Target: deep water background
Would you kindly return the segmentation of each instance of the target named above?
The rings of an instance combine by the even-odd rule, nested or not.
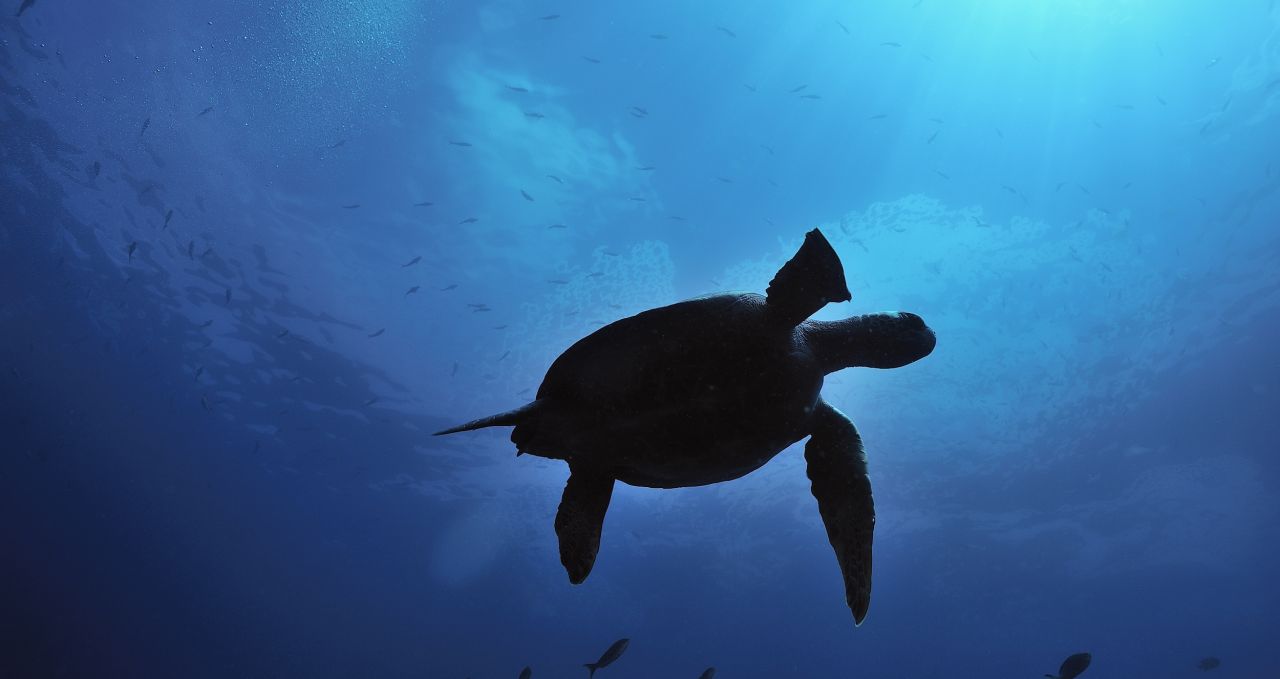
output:
[[[410,1],[39,2],[15,19],[9,0],[0,36],[0,677],[514,677],[528,664],[536,677],[574,677],[619,636],[633,644],[600,678],[693,677],[713,665],[721,677],[1038,677],[1078,650],[1095,654],[1087,677],[1197,677],[1200,657],[1221,657],[1218,678],[1280,676],[1274,645],[1280,626],[1280,449],[1280,9],[1266,0],[635,2]],[[557,559],[552,520],[567,471],[561,463],[515,456],[503,429],[436,439],[428,432],[525,402],[554,356],[602,322],[724,288],[760,291],[810,227],[820,226],[842,255],[854,301],[820,311],[821,319],[895,308],[921,313],[940,336],[933,356],[898,371],[846,370],[829,379],[825,397],[853,417],[866,439],[879,516],[874,597],[867,623],[855,630],[797,448],[734,483],[668,492],[618,486],[591,579],[570,587]]]

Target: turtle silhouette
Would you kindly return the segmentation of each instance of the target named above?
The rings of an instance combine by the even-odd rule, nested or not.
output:
[[[573,584],[583,583],[595,563],[604,519],[615,481],[650,488],[693,487],[732,480],[748,474],[806,436],[805,457],[812,491],[843,576],[847,602],[858,625],[865,619],[870,602],[874,505],[862,441],[852,421],[821,397],[824,376],[847,367],[899,368],[929,355],[936,337],[919,316],[904,312],[867,314],[838,321],[806,320],[827,303],[851,300],[840,259],[825,237],[816,229],[808,232],[800,249],[775,275],[764,296],[753,293],[716,294],[649,310],[604,326],[572,345],[552,363],[532,403],[436,433],[440,435],[494,426],[515,426],[510,436],[519,454],[566,460],[570,473],[555,520],[561,560]]]

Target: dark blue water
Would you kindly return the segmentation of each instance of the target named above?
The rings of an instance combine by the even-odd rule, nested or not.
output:
[[[633,642],[599,677],[780,677],[1038,677],[1080,650],[1094,654],[1086,677],[1201,677],[1200,658],[1221,658],[1211,677],[1280,677],[1274,642],[1280,627],[1280,408],[1280,10],[1269,1],[887,0],[872,8],[832,2],[433,2],[406,0],[36,3],[18,16],[10,0],[0,40],[0,677],[517,677],[576,677],[618,637]],[[568,470],[562,462],[515,456],[505,428],[435,439],[429,432],[528,402],[553,358],[601,323],[712,291],[762,290],[810,228],[821,228],[842,258],[853,301],[819,311],[822,320],[887,309],[919,313],[939,335],[934,354],[901,370],[846,370],[828,378],[823,395],[857,422],[867,448],[878,513],[871,615],[855,629],[797,445],[743,480],[686,490],[616,487],[592,577],[571,587],[560,565],[552,522]]]

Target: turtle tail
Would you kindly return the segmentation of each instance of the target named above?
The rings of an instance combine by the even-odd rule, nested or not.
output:
[[[539,409],[541,401],[537,400],[515,409],[475,420],[447,429],[435,432],[435,436],[444,435],[496,426],[514,426],[520,424]]]

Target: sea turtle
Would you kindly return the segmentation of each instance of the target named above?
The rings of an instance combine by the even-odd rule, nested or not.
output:
[[[805,320],[827,303],[851,300],[840,258],[819,230],[808,231],[801,249],[775,275],[764,296],[753,293],[720,293],[646,311],[604,326],[572,345],[552,363],[533,401],[521,407],[442,431],[436,435],[514,424],[511,438],[520,453],[567,461],[570,473],[555,520],[561,559],[572,584],[584,582],[596,559],[603,522],[615,481],[650,488],[692,487],[732,480],[758,469],[781,451],[809,435],[805,455],[812,490],[843,575],[847,602],[860,625],[869,607],[874,507],[861,438],[850,420],[820,396],[824,376],[847,367],[896,368],[931,354],[936,338],[920,317],[910,313],[876,313],[831,322]]]
[[[1074,679],[1079,676],[1088,668],[1091,663],[1091,654],[1086,652],[1074,654],[1065,659],[1061,665],[1057,675],[1049,674],[1043,675],[1048,679]]]

